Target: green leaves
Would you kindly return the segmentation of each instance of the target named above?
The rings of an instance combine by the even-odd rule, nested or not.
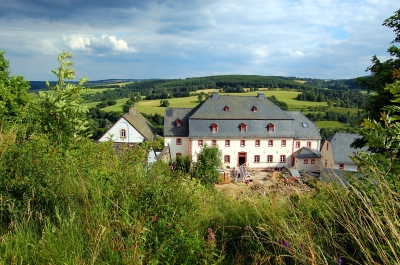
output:
[[[55,140],[59,142],[68,141],[68,138],[82,136],[88,128],[88,123],[86,119],[87,107],[82,104],[83,103],[82,94],[87,89],[83,86],[87,79],[85,78],[80,79],[77,85],[70,83],[66,83],[65,79],[75,79],[75,72],[73,68],[70,68],[75,65],[69,60],[72,56],[71,53],[63,52],[58,57],[60,67],[52,71],[58,78],[58,83],[54,86],[50,86],[49,82],[46,83],[50,91],[39,92],[36,104],[37,120],[40,125],[40,130],[44,133],[54,136]]]

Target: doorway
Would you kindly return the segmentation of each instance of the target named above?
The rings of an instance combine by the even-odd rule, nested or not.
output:
[[[239,152],[238,155],[238,159],[239,165],[237,166],[240,166],[244,164],[245,165],[246,165],[247,157],[247,153],[245,152]]]

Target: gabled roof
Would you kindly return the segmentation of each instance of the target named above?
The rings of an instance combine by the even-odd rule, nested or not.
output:
[[[128,122],[140,133],[148,140],[154,140],[156,137],[156,130],[154,126],[148,122],[146,118],[140,114],[141,113],[135,110],[134,112],[130,112],[123,115],[123,118]]]
[[[354,142],[354,140],[362,137],[362,136],[358,134],[342,133],[335,133],[334,135],[327,138],[326,140],[330,142],[335,164],[356,164],[348,157],[354,155],[354,153],[358,153],[362,150],[367,151],[366,147],[359,149],[353,148],[349,146]]]
[[[293,153],[293,156],[299,158],[320,158],[321,156],[321,152],[317,150],[312,149],[305,147],[300,148],[300,149]]]
[[[292,120],[293,118],[285,113],[283,110],[269,100],[264,97],[264,94],[260,93],[258,97],[236,96],[221,96],[216,93],[214,93],[211,97],[207,98],[190,117],[190,119],[224,119],[222,120],[233,119],[239,120],[248,119],[267,119],[288,120]],[[253,106],[257,106],[257,112],[252,111]],[[229,111],[223,110],[227,106],[229,107]]]
[[[326,168],[322,168],[322,170],[320,174],[320,178],[321,182],[328,183],[335,183],[341,186],[349,186],[349,178],[352,178],[356,179],[362,177],[363,175],[362,173],[354,171],[349,171],[336,169]]]

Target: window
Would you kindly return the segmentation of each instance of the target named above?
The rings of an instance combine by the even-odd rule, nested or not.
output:
[[[315,164],[315,159],[311,159],[311,164]]]
[[[177,138],[176,141],[176,145],[182,145],[182,139],[181,138]]]
[[[245,146],[245,140],[240,140],[240,146],[243,147]]]
[[[215,147],[217,144],[217,140],[212,140],[212,144],[211,142],[212,147]]]
[[[176,123],[177,128],[178,127],[181,127],[182,125],[182,121],[178,118],[175,123]]]
[[[225,146],[228,147],[230,146],[230,140],[225,140]]]
[[[176,157],[181,156],[182,156],[182,153],[176,153]]]
[[[260,140],[255,140],[255,145],[256,147],[260,147]]]
[[[307,147],[310,148],[311,148],[311,142],[307,142]]]
[[[327,150],[329,150],[329,142],[327,142],[326,149]]]
[[[203,146],[203,140],[198,140],[198,146],[201,147]]]
[[[239,125],[240,132],[246,132],[246,124],[243,123]]]
[[[224,111],[229,112],[229,108],[230,107],[226,106],[224,107]]]
[[[273,147],[273,140],[268,140],[268,145],[269,147]]]
[[[280,161],[281,163],[285,163],[286,161],[286,155],[280,155]]]
[[[328,163],[326,159],[324,163],[325,167],[329,166],[328,165]]]
[[[253,112],[257,112],[257,110],[258,110],[256,106],[253,106],[252,109]]]
[[[229,155],[225,155],[224,158],[224,163],[227,163],[225,164],[230,163],[230,156]]]
[[[126,130],[125,129],[121,129],[120,132],[120,138],[126,138]]]
[[[271,155],[267,155],[267,161],[268,163],[272,163],[273,161],[273,156]]]
[[[282,140],[281,142],[281,146],[284,147],[286,147],[286,140]]]
[[[339,169],[342,170],[344,169],[344,164],[339,164]]]
[[[273,124],[269,124],[267,127],[267,131],[270,132],[274,132],[275,128],[274,129],[275,126]]]
[[[296,142],[296,147],[295,145],[296,148],[300,148],[300,142]]]
[[[308,159],[304,159],[304,164],[308,164]]]
[[[254,163],[260,163],[260,156],[259,155],[255,155],[254,158]]]
[[[214,123],[211,125],[211,132],[216,132],[214,133],[218,132],[218,125]]]

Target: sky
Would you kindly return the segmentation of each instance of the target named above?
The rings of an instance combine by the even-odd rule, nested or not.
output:
[[[383,21],[400,8],[397,0],[205,0],[17,0],[0,0],[0,49],[5,51],[4,57],[10,61],[11,75],[21,75],[32,81],[57,80],[51,70],[58,67],[57,57],[64,50],[72,53],[77,78],[86,77],[90,80],[117,79],[179,78],[232,74],[245,74],[271,76],[291,76],[307,78],[344,79],[367,75],[366,68],[371,65],[372,56],[377,55],[382,61],[390,58],[387,51],[395,37],[392,29],[382,26]]]

